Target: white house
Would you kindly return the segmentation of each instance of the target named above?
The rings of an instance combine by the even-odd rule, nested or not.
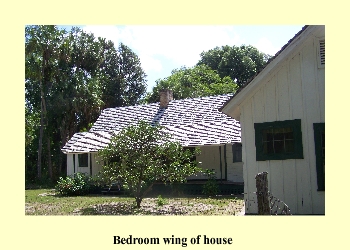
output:
[[[268,172],[268,180],[269,190],[272,195],[282,200],[289,206],[292,214],[325,214],[325,26],[306,26],[291,39],[267,64],[253,79],[245,84],[220,110],[239,121],[242,127],[243,169],[246,210],[246,214],[257,214],[257,204],[255,176],[264,171]]]
[[[160,98],[160,102],[151,104],[112,108],[105,109],[88,132],[76,133],[66,144],[62,149],[63,153],[67,154],[67,175],[71,175],[78,172],[82,172],[91,175],[96,175],[101,168],[101,163],[98,163],[98,156],[97,152],[108,144],[113,133],[116,133],[128,125],[135,124],[140,120],[148,121],[151,124],[158,124],[164,126],[171,135],[173,135],[174,140],[179,141],[183,147],[200,147],[201,151],[201,155],[197,156],[197,161],[202,162],[202,169],[215,169],[217,179],[239,183],[243,183],[243,170],[241,156],[241,130],[239,122],[232,118],[218,111],[223,104],[232,97],[233,94],[180,100],[173,100],[171,91],[162,91]],[[203,176],[192,176],[188,179],[202,179],[207,177]]]

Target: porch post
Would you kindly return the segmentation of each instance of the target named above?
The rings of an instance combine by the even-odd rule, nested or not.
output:
[[[92,153],[89,153],[89,157],[90,159],[89,164],[90,166],[89,165],[90,169],[90,176],[92,176]]]
[[[222,158],[221,149],[221,145],[219,146],[219,150],[220,164],[220,180],[222,183]]]
[[[224,146],[224,157],[225,171],[225,181],[227,181],[227,154],[226,149],[227,151],[226,143]]]

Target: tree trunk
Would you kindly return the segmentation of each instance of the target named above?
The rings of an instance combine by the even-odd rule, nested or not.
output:
[[[53,179],[53,171],[52,166],[51,155],[51,151],[50,138],[48,135],[47,141],[48,157],[48,169],[49,175],[51,182]]]
[[[41,100],[41,111],[40,126],[39,139],[38,154],[37,171],[37,175],[38,179],[41,179],[42,173],[41,174],[42,165],[41,167],[42,159],[42,148],[43,130],[43,103]]]
[[[64,164],[64,157],[62,156],[66,156],[61,152],[61,150],[65,145],[67,141],[67,135],[71,138],[70,134],[69,129],[66,129],[66,123],[64,119],[61,123],[60,132],[61,141],[58,159],[59,165],[58,163],[59,169],[59,175],[61,176],[66,174],[66,171],[67,167],[65,162]]]
[[[142,198],[140,197],[135,197],[136,201],[137,208],[140,208],[140,205],[142,201]]]
[[[41,73],[40,79],[40,83],[41,105],[40,124],[39,141],[38,154],[37,171],[38,171],[37,175],[38,179],[41,179],[42,175],[42,141],[43,139],[44,113],[46,109],[44,97],[43,82],[44,80],[45,82],[45,50],[43,53],[43,59]]]

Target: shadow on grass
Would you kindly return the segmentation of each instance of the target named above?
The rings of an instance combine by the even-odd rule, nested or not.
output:
[[[176,199],[196,199],[200,200],[200,199],[204,200],[209,199],[214,199],[219,200],[223,199],[228,200],[226,199],[238,200],[242,200],[244,199],[244,195],[243,194],[227,195],[217,195],[213,196],[201,195],[191,195],[183,194],[179,195],[167,194],[161,194],[161,195],[163,198]],[[159,194],[149,194],[151,195],[146,195],[145,199],[146,198],[156,198],[160,195]]]

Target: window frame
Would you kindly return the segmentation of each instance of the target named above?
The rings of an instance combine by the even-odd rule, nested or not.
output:
[[[295,119],[293,120],[278,121],[270,122],[258,123],[254,123],[255,135],[256,157],[256,161],[276,160],[299,159],[303,159],[303,145],[302,140],[301,123],[301,119]],[[263,130],[272,129],[277,129],[280,128],[293,128],[294,152],[289,153],[285,152],[281,153],[273,153],[267,154],[263,152]]]

